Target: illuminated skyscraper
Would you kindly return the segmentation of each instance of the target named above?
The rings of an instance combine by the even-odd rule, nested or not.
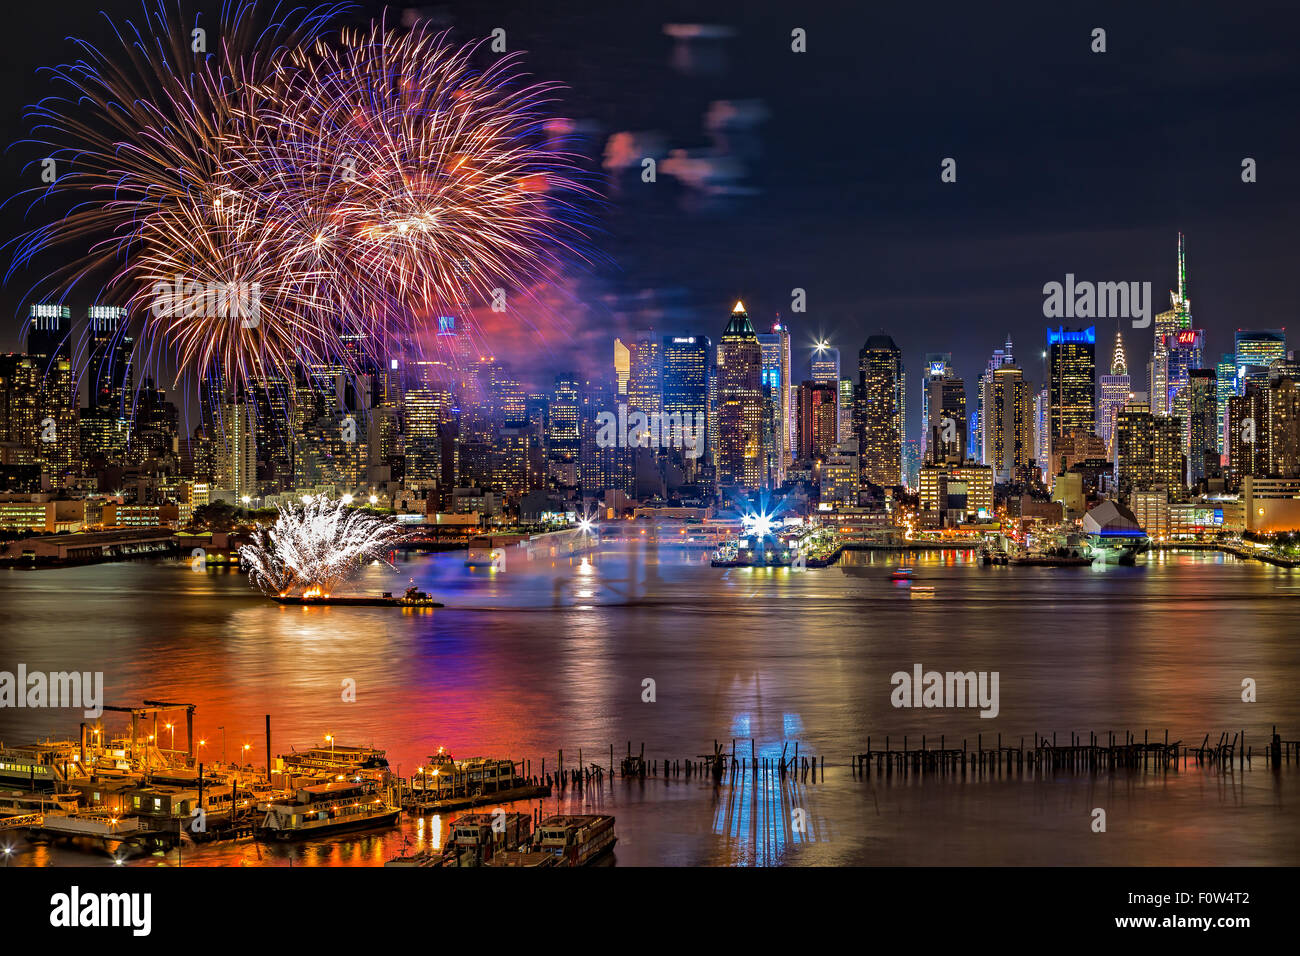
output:
[[[859,377],[855,410],[856,422],[855,426],[860,450],[860,470],[862,481],[890,488],[901,483],[903,428],[902,416],[904,411],[901,394],[905,386],[904,371],[901,353],[890,336],[881,334],[870,336],[861,350],[859,360]]]
[[[1213,369],[1190,369],[1183,403],[1186,407],[1188,416],[1187,437],[1187,484],[1193,488],[1206,479],[1219,477],[1219,457],[1216,439],[1217,423],[1217,377]]]
[[[34,362],[40,375],[36,414],[35,457],[55,476],[71,475],[80,466],[79,387],[72,366],[71,348],[69,335],[70,311],[67,307],[47,304],[30,305],[26,353],[29,359]]]
[[[580,441],[581,387],[576,375],[556,375],[553,395],[548,407],[546,447],[549,477],[554,484],[564,488],[574,488],[579,486],[580,458]]]
[[[1300,378],[1293,374],[1283,374],[1271,379],[1267,393],[1268,463],[1270,477],[1283,478],[1300,477]]]
[[[1285,328],[1260,330],[1237,330],[1234,337],[1235,351],[1234,361],[1237,366],[1256,365],[1268,366],[1274,359],[1286,357],[1286,341]]]
[[[666,336],[663,341],[663,392],[662,407],[665,415],[677,415],[682,423],[689,423],[693,430],[699,421],[704,421],[704,434],[699,437],[703,444],[696,458],[684,458],[688,472],[696,470],[712,452],[714,422],[708,421],[711,366],[711,341],[705,336]]]
[[[994,371],[1004,365],[1013,364],[1013,349],[1011,337],[1008,335],[1005,346],[994,351],[985,370],[981,374],[977,382],[975,392],[975,408],[972,413],[973,423],[970,429],[970,442],[968,447],[977,459],[983,462],[983,424],[984,416],[983,403],[985,382],[991,381]]]
[[[1122,408],[1116,416],[1115,435],[1115,469],[1121,500],[1128,501],[1135,492],[1162,491],[1172,495],[1182,490],[1184,476],[1183,435],[1182,423],[1170,417],[1153,415],[1148,404],[1133,402]]]
[[[651,330],[637,332],[629,348],[629,375],[627,391],[629,412],[642,411],[648,418],[662,412],[662,385],[663,359],[661,339]]]
[[[815,346],[810,363],[810,379],[815,382],[840,381],[840,350],[825,343],[819,343]]]
[[[784,474],[792,459],[794,414],[792,404],[791,351],[789,330],[778,321],[773,323],[771,332],[757,335],[763,355],[762,383],[770,402],[771,422],[768,429],[772,437],[772,444],[766,448],[769,459],[767,469],[769,482],[776,486],[784,480]]]
[[[1225,433],[1227,422],[1229,399],[1237,394],[1237,383],[1235,357],[1233,353],[1222,353],[1216,368],[1217,430],[1216,435],[1216,449],[1221,457],[1226,453],[1225,442]]]
[[[115,417],[123,418],[129,415],[129,407],[125,399],[133,390],[131,363],[133,342],[126,325],[126,310],[122,307],[93,305],[88,309],[88,322],[90,345],[88,366],[89,408],[107,411]]]
[[[798,432],[796,458],[801,461],[825,460],[833,454],[838,443],[838,390],[835,381],[818,382],[809,380],[799,385],[797,414]]]
[[[852,378],[839,378],[838,386],[839,396],[839,440],[841,444],[847,442],[854,441],[854,428],[855,386]]]
[[[1098,405],[1097,414],[1097,433],[1106,444],[1111,461],[1114,455],[1113,438],[1115,417],[1119,410],[1129,401],[1132,390],[1132,381],[1128,371],[1121,332],[1117,328],[1111,365],[1109,374],[1098,377],[1097,390]]]
[[[1049,387],[1049,462],[1056,462],[1056,446],[1063,436],[1075,428],[1096,433],[1095,363],[1095,327],[1075,330],[1060,327],[1047,331]]]
[[[1033,390],[1018,367],[1008,364],[994,370],[992,376],[984,382],[982,407],[984,411],[982,427],[983,463],[993,469],[995,481],[1001,483],[1027,480],[1031,468],[1035,467],[1033,436]]]
[[[1170,290],[1171,307],[1168,311],[1157,314],[1154,321],[1154,344],[1149,373],[1149,396],[1153,412],[1158,415],[1168,414],[1169,360],[1169,350],[1175,343],[1174,335],[1192,327],[1191,303],[1188,294],[1187,273],[1183,234],[1179,232],[1178,240],[1177,290]]]
[[[763,452],[761,438],[763,427],[762,349],[742,302],[737,300],[720,341],[718,379],[717,480],[720,487],[738,486],[756,491],[762,486]]]
[[[614,342],[614,368],[617,385],[617,396],[621,399],[626,399],[629,389],[631,370],[631,350],[620,340],[616,338]]]
[[[965,461],[966,456],[966,430],[965,426],[967,405],[964,383],[953,368],[950,354],[927,354],[921,392],[921,416],[923,428],[920,445],[925,464]]]

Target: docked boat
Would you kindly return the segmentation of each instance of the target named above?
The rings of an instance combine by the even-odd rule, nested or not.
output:
[[[546,819],[538,827],[531,846],[532,850],[553,855],[560,866],[581,866],[589,864],[613,849],[616,841],[614,830],[615,818],[609,815],[557,815]]]
[[[428,766],[419,768],[402,799],[405,808],[413,812],[449,810],[474,806],[489,802],[500,803],[549,795],[549,787],[536,785],[517,772],[517,764],[510,760],[479,757],[457,760],[440,748],[437,754],[430,756]]]
[[[390,770],[385,751],[372,748],[334,745],[315,747],[278,756],[279,770],[307,775],[314,775],[333,778],[337,780],[363,778],[382,781]]]
[[[484,865],[499,853],[515,849],[528,842],[532,835],[532,818],[529,813],[466,813],[455,820],[443,851],[447,866],[469,866]]]
[[[0,745],[0,786],[24,786],[32,790],[51,790],[81,772],[81,753],[78,743],[66,741],[47,741],[29,746],[9,747]]]
[[[400,808],[389,803],[373,782],[333,782],[298,789],[293,802],[274,802],[267,805],[264,820],[255,830],[259,837],[282,840],[303,839],[350,830],[378,828],[392,826],[400,814]]]

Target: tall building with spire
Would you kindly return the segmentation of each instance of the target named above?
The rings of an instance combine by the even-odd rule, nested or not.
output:
[[[1113,443],[1115,420],[1119,410],[1128,402],[1132,393],[1132,381],[1128,368],[1121,331],[1117,327],[1109,374],[1099,376],[1097,383],[1097,433],[1105,442],[1109,453],[1113,461],[1114,449]]]
[[[718,379],[717,480],[720,487],[739,487],[757,491],[762,485],[764,457],[762,444],[763,420],[762,348],[742,302],[737,300],[721,338],[718,351]]]
[[[984,463],[984,445],[982,437],[986,417],[983,404],[987,384],[993,380],[994,372],[1003,366],[1013,364],[1013,349],[1011,337],[1009,333],[1004,348],[995,349],[986,368],[981,374],[976,384],[976,405],[970,447],[974,456]]]
[[[1170,415],[1169,386],[1169,352],[1177,343],[1177,333],[1192,328],[1191,304],[1188,289],[1184,236],[1180,231],[1178,238],[1177,289],[1170,291],[1171,309],[1155,316],[1154,325],[1154,343],[1149,373],[1149,394],[1152,412],[1157,415]]]

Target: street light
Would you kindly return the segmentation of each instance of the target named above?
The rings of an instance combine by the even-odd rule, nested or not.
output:
[[[169,730],[170,736],[169,750],[174,751],[174,724],[172,723],[165,724],[165,728]]]

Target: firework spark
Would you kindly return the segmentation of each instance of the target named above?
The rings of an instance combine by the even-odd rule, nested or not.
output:
[[[222,378],[235,388],[317,364],[374,365],[420,341],[424,321],[449,313],[468,319],[473,303],[544,281],[578,251],[577,209],[564,197],[585,192],[574,179],[575,157],[561,150],[549,110],[555,86],[524,83],[513,54],[476,69],[477,45],[457,47],[423,27],[397,33],[382,22],[332,38],[328,31],[342,5],[283,13],[277,5],[266,30],[254,30],[255,3],[229,0],[209,37],[213,52],[193,52],[190,18],[161,6],[117,33],[122,46],[111,57],[81,42],[82,59],[49,71],[62,93],[32,107],[33,139],[61,172],[53,183],[34,190],[33,210],[64,197],[73,207],[18,239],[8,274],[32,265],[41,251],[57,247],[70,263],[40,281],[37,299],[62,298],[76,282],[108,271],[104,299],[124,304],[142,327],[136,339],[150,360],[166,357],[179,373]]]
[[[347,507],[341,500],[332,501],[322,495],[307,498],[302,505],[281,506],[276,520],[272,526],[258,526],[250,544],[240,547],[240,559],[248,567],[250,581],[265,593],[282,595],[328,596],[367,560],[387,560],[384,555],[404,538],[405,534],[396,521]]]

